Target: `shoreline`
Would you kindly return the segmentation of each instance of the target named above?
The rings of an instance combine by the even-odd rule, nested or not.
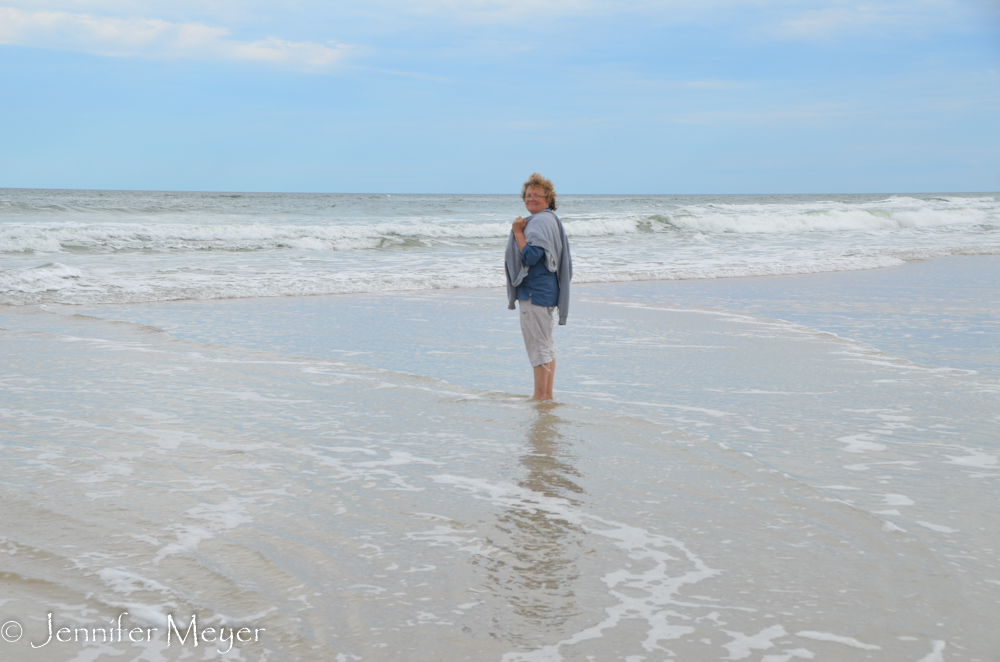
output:
[[[997,596],[989,561],[996,546],[997,418],[1000,379],[966,370],[926,366],[822,329],[726,308],[728,301],[818,315],[864,331],[868,308],[852,317],[813,307],[815,292],[842,292],[826,302],[886,308],[887,296],[931,279],[964,274],[966,261],[879,276],[906,284],[776,279],[707,284],[579,287],[567,327],[557,327],[556,406],[529,402],[530,377],[516,316],[499,292],[461,291],[195,302],[107,307],[117,321],[82,314],[0,309],[3,363],[0,462],[11,516],[4,536],[22,552],[8,557],[18,570],[2,581],[11,600],[0,607],[5,623],[55,611],[54,621],[96,626],[124,611],[153,628],[166,618],[266,627],[260,647],[241,649],[248,659],[357,655],[370,659],[535,659],[551,650],[572,659],[643,656],[647,641],[689,659],[725,659],[750,640],[831,659],[863,659],[874,649],[885,661],[910,662],[944,647],[971,660],[997,649],[997,633],[988,620]],[[951,291],[943,285],[933,299],[914,303],[929,311]],[[908,305],[890,315],[903,327],[913,319]],[[989,298],[970,295],[970,304],[991,306]]]

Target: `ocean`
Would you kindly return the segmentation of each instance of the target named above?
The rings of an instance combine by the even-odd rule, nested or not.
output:
[[[512,218],[524,212],[517,196],[246,194],[3,190],[0,194],[0,247],[5,261],[0,277],[0,302],[16,305],[53,303],[86,304],[288,296],[503,286],[503,270],[495,255],[503,249]],[[592,283],[795,274],[880,268],[941,256],[998,254],[1000,202],[991,194],[960,196],[561,196],[560,216],[573,243],[575,283]]]
[[[575,269],[569,325],[557,328],[556,403],[535,403],[515,312],[507,311],[501,257],[512,219],[525,211],[516,195],[363,195],[0,190],[0,467],[3,513],[0,541],[0,658],[24,660],[495,660],[499,661],[798,660],[998,660],[1000,505],[1000,194],[697,196],[559,196],[559,212],[571,241]]]

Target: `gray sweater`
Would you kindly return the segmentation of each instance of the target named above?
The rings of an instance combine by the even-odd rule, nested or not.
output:
[[[559,289],[558,304],[560,325],[565,325],[569,308],[570,283],[572,276],[572,263],[568,241],[562,223],[552,210],[547,209],[526,218],[525,237],[530,245],[544,249],[546,254],[546,268],[556,274]],[[523,262],[512,230],[510,234],[505,254],[505,269],[509,309],[515,309],[516,289],[526,276],[529,268]]]

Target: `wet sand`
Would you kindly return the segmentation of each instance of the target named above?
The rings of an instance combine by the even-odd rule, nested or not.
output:
[[[774,278],[578,285],[568,326],[557,329],[557,406],[538,406],[525,399],[531,379],[514,313],[493,290],[174,303],[117,307],[0,310],[3,344],[2,468],[5,512],[2,618],[23,623],[33,642],[44,640],[45,616],[97,628],[127,610],[132,623],[163,628],[166,614],[214,625],[266,627],[262,642],[237,646],[230,659],[500,660],[768,659],[986,660],[1000,645],[992,620],[1000,595],[995,569],[1000,383],[997,378],[997,259],[922,262],[887,270]],[[178,659],[195,651],[166,641],[28,649],[26,639],[0,644],[23,659],[56,660],[118,649],[124,659]]]

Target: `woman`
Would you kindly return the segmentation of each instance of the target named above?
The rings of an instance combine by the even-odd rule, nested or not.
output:
[[[505,256],[509,309],[515,309],[515,299],[518,303],[521,328],[529,360],[534,370],[534,400],[551,400],[556,362],[552,336],[554,308],[559,308],[559,325],[565,325],[568,313],[570,281],[572,277],[572,266],[569,246],[563,226],[554,212],[556,208],[556,195],[551,181],[534,172],[522,187],[521,197],[530,215],[526,218],[519,217],[514,221]]]

